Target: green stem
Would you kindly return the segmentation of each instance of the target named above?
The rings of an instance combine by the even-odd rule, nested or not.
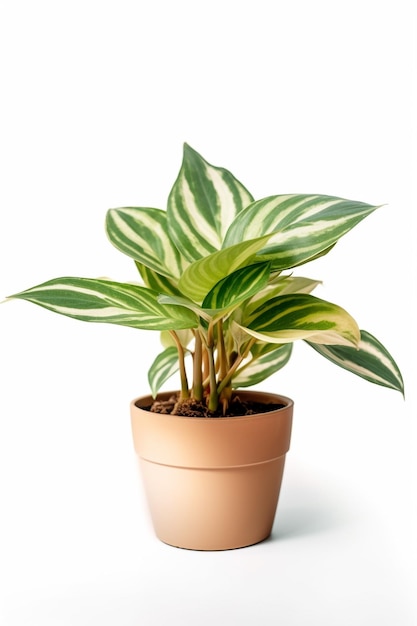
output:
[[[199,331],[196,329],[195,336],[195,346],[193,358],[193,397],[198,401],[202,401],[203,397],[203,376],[202,369],[203,365],[202,348],[202,339]]]
[[[228,386],[231,384],[232,377],[244,359],[248,356],[250,351],[252,347],[257,341],[254,337],[248,343],[246,348],[243,353],[236,358],[232,366],[225,377],[219,385],[217,390],[219,394]]]
[[[207,351],[209,362],[209,381],[210,379],[209,388],[210,390],[209,397],[208,410],[215,412],[218,408],[218,396],[216,376],[216,368],[214,358],[214,340],[213,327],[212,322],[209,326],[207,340]]]
[[[180,399],[183,400],[189,398],[189,391],[188,382],[185,365],[185,355],[183,347],[175,331],[169,331],[174,340],[178,351],[179,366],[181,385],[181,390]]]
[[[227,372],[227,360],[225,344],[224,340],[223,327],[223,321],[220,319],[217,325],[217,330],[218,334],[217,345],[218,352],[220,364],[219,371],[219,379],[220,381],[226,376]]]

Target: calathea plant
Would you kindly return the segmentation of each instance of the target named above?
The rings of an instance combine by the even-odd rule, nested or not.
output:
[[[129,207],[108,210],[106,222],[107,235],[114,246],[134,260],[143,284],[123,283],[100,279],[67,277],[54,279],[11,296],[29,301],[61,314],[89,322],[105,322],[161,332],[163,349],[150,368],[149,381],[154,398],[162,385],[178,370],[181,383],[179,406],[190,398],[205,405],[210,415],[226,414],[233,389],[250,386],[264,380],[288,363],[294,340],[303,340],[330,361],[372,382],[403,392],[402,376],[392,357],[376,338],[359,328],[355,320],[341,307],[311,295],[318,281],[293,275],[289,270],[329,253],[338,240],[377,208],[365,203],[320,195],[276,195],[255,201],[249,192],[228,170],[211,165],[189,146],[185,145],[181,169],[169,195],[166,211],[155,208]],[[187,357],[191,357],[192,367],[186,368]]]

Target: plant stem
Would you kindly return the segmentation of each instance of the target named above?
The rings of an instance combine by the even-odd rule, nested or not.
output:
[[[208,329],[207,342],[207,349],[209,364],[209,398],[208,409],[213,412],[217,410],[218,406],[218,394],[217,390],[216,369],[214,358],[214,342],[213,325],[211,322]]]
[[[203,378],[202,368],[203,364],[202,345],[202,341],[200,333],[197,329],[195,335],[195,346],[193,358],[193,397],[198,401],[202,401],[203,397],[203,383],[202,376]]]
[[[181,385],[180,401],[189,398],[189,391],[188,382],[185,365],[185,356],[183,347],[175,331],[169,331],[174,340],[178,351],[179,366]]]
[[[206,388],[209,383],[209,362],[207,349],[205,345],[203,344],[202,366],[203,370],[203,388]]]
[[[224,341],[223,326],[223,321],[220,319],[217,325],[218,337],[217,342],[217,346],[220,364],[219,369],[219,382],[226,376],[227,372],[227,361],[226,350]]]
[[[233,375],[236,371],[241,363],[248,355],[252,347],[256,342],[256,338],[252,338],[248,343],[243,353],[236,358],[232,366],[229,370],[226,376],[219,385],[217,390],[219,394],[228,386],[230,385]]]
[[[218,398],[216,376],[214,358],[214,351],[212,346],[207,348],[209,359],[209,366],[210,370],[209,375],[210,382],[209,386],[210,390],[209,397],[208,409],[211,411],[216,411],[218,407]]]

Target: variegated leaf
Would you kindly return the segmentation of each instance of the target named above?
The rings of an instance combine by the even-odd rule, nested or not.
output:
[[[270,272],[270,262],[264,262],[251,265],[237,270],[217,283],[206,296],[202,304],[202,309],[216,310],[223,313],[237,306],[260,290],[267,284]]]
[[[301,277],[283,276],[273,282],[273,284],[268,285],[257,293],[245,307],[245,315],[249,316],[253,311],[264,303],[279,295],[302,293],[310,294],[321,282],[316,280]]]
[[[136,261],[135,262],[136,266],[140,274],[145,285],[156,292],[179,296],[182,294],[177,287],[178,280],[174,280],[155,271]]]
[[[163,384],[173,375],[179,370],[178,350],[174,347],[169,347],[158,355],[151,366],[148,372],[148,379],[152,394],[153,397],[155,398]]]
[[[294,294],[290,295],[278,296],[264,303],[243,320],[241,326],[248,334],[265,342],[276,343],[288,343],[298,339],[308,339],[316,343],[344,345],[357,345],[360,339],[360,332],[356,322],[344,309],[332,303],[320,299],[308,294]]]
[[[211,165],[189,146],[185,143],[182,166],[177,179],[169,195],[167,213],[171,238],[184,257],[193,262],[218,250],[222,247],[223,239],[229,226],[240,211],[253,201],[252,196],[240,182],[226,169]]]
[[[159,304],[157,293],[145,287],[126,283],[120,283],[107,280],[70,277],[64,277],[52,280],[9,297],[26,300],[63,315],[88,322],[109,323],[151,330],[159,330],[182,329],[195,327],[199,324],[196,316],[189,310],[182,307]]]
[[[399,391],[404,394],[404,386],[402,377],[399,369],[393,358],[383,345],[373,336],[367,332],[361,329],[361,338],[357,348],[345,346],[338,346],[318,345],[309,341],[307,342],[319,353],[337,365],[373,383]]]
[[[137,207],[128,207],[124,208],[111,209],[107,212],[106,221],[106,228],[108,236],[113,245],[125,254],[160,274],[178,279],[188,264],[178,251],[169,236],[166,212],[155,208]]]
[[[236,216],[227,233],[223,244],[225,248],[238,242],[257,237],[270,233],[275,233],[261,253],[273,262],[273,267],[277,269],[290,268],[308,261],[330,248],[336,241],[377,208],[368,204],[335,197],[319,195],[281,195],[270,197],[254,202]]]
[[[287,364],[290,358],[292,350],[292,343],[288,343],[267,351],[259,357],[255,358],[238,370],[236,375],[232,381],[232,386],[235,388],[252,386],[261,382],[279,370]]]
[[[160,294],[158,297],[158,301],[162,304],[175,306],[184,307],[194,312],[198,316],[205,320],[206,322],[210,322],[212,317],[219,312],[216,310],[203,310],[201,306],[200,306],[190,299],[180,296],[172,296],[165,294]]]
[[[216,252],[189,265],[182,276],[179,282],[179,289],[186,295],[197,302],[202,302],[205,297],[212,288],[221,280],[249,262],[260,249],[264,246],[270,236],[267,236],[242,242],[223,250]]]

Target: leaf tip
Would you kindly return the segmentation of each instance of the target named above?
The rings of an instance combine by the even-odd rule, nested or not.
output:
[[[185,142],[183,144],[183,152],[185,156],[188,153],[195,153],[195,150],[191,147],[189,143]]]

